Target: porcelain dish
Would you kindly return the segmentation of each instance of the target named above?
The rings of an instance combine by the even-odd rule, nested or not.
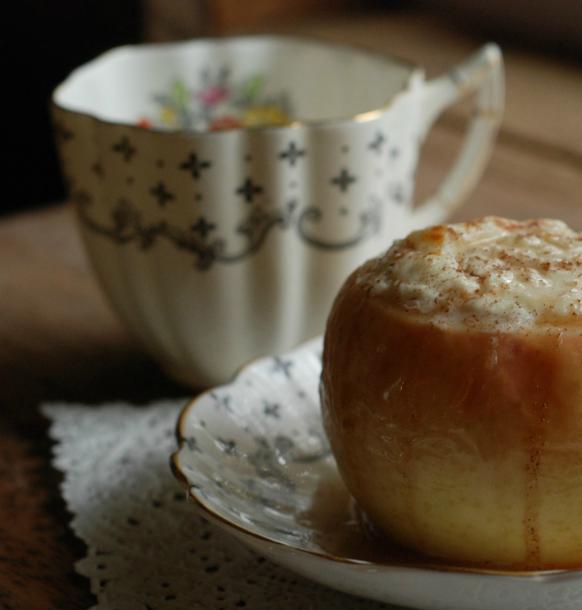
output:
[[[202,394],[184,408],[177,426],[179,449],[172,457],[173,472],[186,487],[195,505],[209,519],[257,552],[306,577],[344,592],[402,606],[433,610],[577,610],[582,606],[582,570],[562,570],[531,572],[514,572],[500,568],[466,566],[443,563],[407,552],[377,538],[371,526],[357,510],[340,478],[322,426],[318,396],[322,343],[319,337],[284,355],[258,360],[245,367],[231,383]]]

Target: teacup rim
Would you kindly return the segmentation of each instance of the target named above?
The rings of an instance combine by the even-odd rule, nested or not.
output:
[[[415,76],[419,74],[424,75],[424,69],[417,64],[392,53],[377,50],[358,43],[342,42],[315,35],[259,33],[255,34],[241,34],[225,36],[210,36],[159,42],[151,42],[121,45],[110,48],[70,71],[52,91],[50,98],[51,109],[111,127],[120,127],[132,131],[147,132],[162,136],[194,138],[218,137],[247,132],[279,132],[290,129],[303,129],[339,126],[354,123],[364,123],[376,119],[389,109],[399,98],[410,91]],[[250,39],[275,40],[286,40],[317,44],[330,47],[339,47],[346,50],[368,55],[384,61],[389,61],[398,66],[406,68],[408,72],[403,86],[379,106],[361,112],[343,116],[318,119],[296,119],[285,125],[268,125],[245,127],[236,127],[227,130],[213,131],[209,130],[199,131],[174,130],[157,127],[144,128],[135,123],[106,119],[93,112],[87,112],[74,109],[57,100],[61,90],[82,72],[94,66],[113,55],[145,48],[163,48],[184,46],[188,44],[243,40]]]

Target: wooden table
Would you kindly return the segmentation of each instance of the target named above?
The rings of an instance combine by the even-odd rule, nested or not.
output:
[[[0,225],[0,606],[3,610],[86,609],[93,601],[86,581],[74,574],[73,562],[83,554],[83,545],[67,530],[68,517],[58,491],[59,475],[49,466],[50,444],[46,437],[46,422],[38,415],[37,403],[47,400],[69,400],[95,403],[109,399],[143,401],[179,392],[132,341],[106,305],[86,264],[69,206],[56,206],[40,212],[4,219]],[[494,213],[516,217],[552,216],[561,218],[582,229],[582,68],[566,62],[507,47],[507,111],[499,142],[485,177],[458,218]],[[430,76],[438,73],[464,57],[481,42],[421,13],[406,12],[321,18],[273,29],[314,34],[391,51],[426,65]],[[458,145],[462,131],[462,109],[448,114],[437,126],[423,152],[419,197],[435,184]]]

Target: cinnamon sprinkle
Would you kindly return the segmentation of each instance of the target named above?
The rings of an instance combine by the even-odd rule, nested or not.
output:
[[[475,325],[484,330],[508,330],[532,328],[563,328],[582,325],[582,236],[558,220],[541,219],[518,221],[490,216],[463,223],[436,226],[412,233],[407,238],[395,242],[385,255],[366,264],[359,270],[357,281],[369,284],[371,295],[389,300],[394,307],[430,318],[431,322],[444,325]]]

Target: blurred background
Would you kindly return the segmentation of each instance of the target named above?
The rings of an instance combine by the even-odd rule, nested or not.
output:
[[[431,36],[435,28],[457,38],[465,36],[475,39],[494,39],[506,48],[527,49],[579,64],[582,55],[582,3],[578,0],[555,0],[551,3],[528,0],[489,0],[483,3],[460,0],[367,0],[255,0],[247,2],[236,0],[62,0],[55,2],[22,0],[12,4],[1,42],[8,85],[2,98],[5,140],[9,154],[5,156],[0,214],[61,201],[66,197],[58,166],[50,125],[49,102],[52,89],[74,68],[113,46],[144,41],[167,41],[194,37],[270,31],[312,33],[383,48],[401,55],[418,50],[418,60],[425,62],[422,51],[431,48],[418,39],[411,47],[410,37]],[[392,19],[397,24],[383,33],[382,26]],[[422,19],[422,26],[410,26]]]

